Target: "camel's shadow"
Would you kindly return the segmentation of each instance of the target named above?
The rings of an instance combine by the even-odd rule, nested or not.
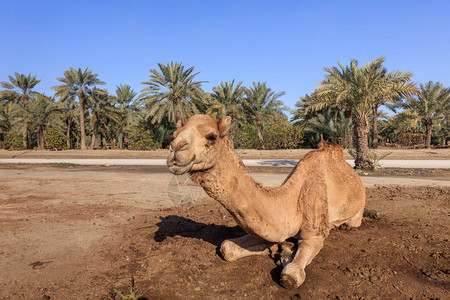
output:
[[[154,239],[158,242],[163,242],[168,237],[180,236],[184,237],[200,239],[218,247],[226,239],[238,237],[242,236],[246,234],[239,226],[229,227],[222,225],[200,223],[187,218],[175,215],[171,215],[164,217],[160,217],[160,222],[157,223],[158,229],[155,233]]]
[[[175,215],[170,215],[165,217],[160,217],[160,222],[157,223],[158,229],[155,233],[154,238],[156,242],[162,243],[169,237],[180,236],[190,238],[200,239],[213,245],[216,246],[216,254],[223,258],[220,252],[220,244],[226,239],[234,238],[243,236],[247,233],[238,226],[230,227],[222,225],[200,223],[187,218]],[[281,286],[280,279],[282,267],[275,264],[275,268],[271,270],[271,276],[274,282]]]

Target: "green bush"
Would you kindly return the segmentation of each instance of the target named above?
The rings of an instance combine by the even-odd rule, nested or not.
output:
[[[287,120],[280,119],[276,119],[274,123],[267,126],[263,132],[263,136],[266,149],[270,150],[279,149],[296,149],[302,140],[303,136],[302,135],[299,127],[295,126]]]
[[[404,132],[406,133],[402,133],[398,134],[398,140],[400,144],[408,146],[420,144],[425,144],[425,134],[421,133],[410,133]]]
[[[45,149],[58,150],[63,150],[67,149],[67,137],[56,129],[54,128],[49,128],[44,136],[44,147]]]
[[[5,136],[3,144],[4,149],[11,150],[25,150],[25,148],[23,145],[23,136],[20,134],[10,132]]]
[[[233,126],[230,131],[230,136],[233,141],[235,149],[255,149],[260,147],[256,129],[256,127],[249,124],[247,124],[241,127]]]
[[[153,138],[149,130],[145,130],[141,128],[136,128],[131,132],[129,142],[129,147],[127,147],[131,150],[154,150],[158,149],[158,146],[156,142],[154,142]]]

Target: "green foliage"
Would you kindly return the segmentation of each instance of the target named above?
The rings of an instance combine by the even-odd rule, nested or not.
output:
[[[284,91],[276,93],[275,91],[267,87],[266,82],[253,82],[253,87],[246,89],[245,93],[245,97],[242,101],[242,105],[246,114],[247,114],[250,120],[261,120],[267,116],[272,116],[274,112],[281,114],[286,109],[282,100],[278,99],[286,94]]]
[[[245,115],[243,110],[243,106],[241,105],[246,89],[242,84],[242,82],[238,82],[235,86],[235,81],[234,79],[230,82],[221,82],[220,86],[213,87],[212,100],[207,110],[207,114],[214,114],[218,117],[222,117],[226,115],[233,117],[233,122],[239,124],[245,124]]]
[[[346,148],[350,147],[352,143],[353,132],[353,128],[351,119],[345,117],[344,111],[340,111],[329,109],[327,109],[304,122],[303,123],[303,131],[307,140],[312,147],[317,147],[317,143],[321,140],[320,135],[324,139],[338,144]]]
[[[26,75],[24,74],[20,74],[16,72],[15,75],[15,79],[13,76],[9,76],[9,82],[1,82],[1,87],[12,91],[11,98],[18,102],[23,99],[23,96],[28,97],[32,96],[32,90],[41,80],[36,79],[36,75],[32,76],[30,74]]]
[[[202,106],[202,99],[206,97],[201,88],[202,81],[194,81],[195,77],[201,72],[194,73],[194,66],[184,70],[183,64],[171,62],[166,64],[158,63],[160,71],[151,68],[150,80],[141,84],[149,85],[141,91],[143,93],[139,97],[147,109],[147,118],[151,119],[152,124],[161,123],[164,117],[168,117],[169,121],[175,124],[180,120],[186,121],[187,118],[200,112],[199,106]]]
[[[235,149],[254,149],[259,147],[259,142],[257,134],[256,127],[250,124],[246,124],[240,127],[234,126],[233,125],[230,131],[230,136],[233,141]]]
[[[96,85],[105,85],[106,83],[101,81],[97,78],[98,74],[92,73],[92,69],[86,68],[84,71],[80,68],[76,69],[72,67],[68,70],[64,71],[64,77],[58,78],[56,79],[64,84],[52,87],[52,89],[56,91],[55,97],[60,97],[61,101],[65,101],[69,98],[76,96],[82,96],[82,97],[90,92],[92,87]]]
[[[300,129],[296,126],[295,126],[287,120],[282,118],[277,118],[272,122],[265,125],[262,134],[264,138],[266,149],[272,150],[277,149],[292,149],[297,148],[302,140],[302,135]],[[232,138],[235,148],[240,149],[258,149],[260,145],[258,136],[256,126],[251,124],[246,124],[240,127],[236,126],[232,126],[230,133],[230,137]]]
[[[382,99],[388,102],[392,102],[400,97],[413,95],[417,93],[417,87],[410,81],[412,77],[412,72],[407,71],[403,72],[398,70],[388,73],[386,68],[382,67],[385,57],[378,57],[378,58],[359,67],[357,60],[351,59],[349,66],[344,66],[339,62],[339,67],[324,68],[326,73],[325,78],[320,84],[318,88],[313,94],[307,110],[317,111],[336,103],[339,107],[352,112],[353,116],[359,118],[368,118],[372,111],[372,105]]]
[[[301,129],[294,125],[285,119],[276,118],[273,123],[268,126],[265,126],[265,129],[263,131],[263,135],[266,149],[293,149],[297,148],[302,139]]]
[[[12,126],[12,121],[13,119],[11,113],[12,103],[9,103],[5,101],[1,97],[1,93],[0,95],[0,140],[3,140],[5,135],[11,130]]]
[[[134,150],[154,150],[158,149],[158,145],[154,142],[153,138],[150,132],[150,130],[145,130],[141,128],[136,128],[131,132],[130,137],[130,142],[129,149]]]
[[[425,84],[420,84],[420,93],[406,98],[404,103],[402,105],[405,109],[404,114],[411,119],[420,120],[425,127],[427,135],[425,141],[426,148],[430,148],[433,126],[434,128],[436,122],[442,122],[446,116],[450,115],[450,88],[446,88],[440,83],[430,81]]]
[[[54,128],[49,128],[45,134],[44,137],[44,145],[45,149],[56,150],[63,150],[67,149],[67,137],[62,133],[56,129]]]
[[[421,133],[411,133],[405,132],[397,135],[398,142],[402,145],[409,146],[413,145],[424,144],[425,142],[425,134]]]
[[[400,71],[395,71],[388,73],[386,68],[382,67],[385,57],[379,57],[373,61],[365,64],[361,67],[357,66],[359,61],[352,59],[347,67],[338,62],[338,67],[324,68],[326,73],[324,79],[316,90],[312,95],[305,112],[312,111],[318,111],[330,106],[335,105],[351,114],[356,140],[355,140],[357,156],[355,162],[356,168],[362,169],[371,163],[367,160],[369,123],[369,118],[372,113],[373,106],[380,101],[378,99],[383,99],[388,102],[392,102],[401,97],[410,96],[417,93],[417,88],[411,81],[412,73],[408,71],[404,72]]]
[[[85,107],[89,100],[94,101],[90,96],[96,85],[105,85],[106,83],[101,81],[97,78],[98,74],[92,73],[92,69],[86,68],[84,71],[80,68],[76,69],[72,67],[68,70],[64,71],[64,77],[58,78],[56,79],[64,84],[52,87],[55,92],[55,97],[59,97],[60,101],[64,102],[74,98],[76,96],[78,96],[80,113],[79,114],[79,121],[81,140],[81,149],[86,149],[85,113]],[[95,94],[107,94],[107,92],[100,89],[96,89]],[[87,114],[89,115],[89,110],[86,110]]]
[[[376,154],[376,153],[372,151],[368,151],[367,155],[367,159],[370,161],[371,169],[371,170],[375,170],[381,167],[381,160],[393,153],[391,152],[390,152],[380,155],[380,156]],[[350,148],[349,153],[355,160],[357,156],[356,150],[351,149]]]
[[[242,106],[245,114],[249,122],[255,123],[261,149],[265,149],[264,138],[262,134],[262,124],[263,120],[272,119],[275,117],[283,116],[283,111],[286,110],[283,101],[278,99],[285,94],[285,91],[277,93],[268,87],[265,82],[253,82],[253,87],[245,89],[245,96],[242,100]]]
[[[3,143],[3,148],[7,150],[24,150],[25,148],[23,145],[22,141],[23,137],[21,134],[18,134],[13,132],[9,132],[5,137]]]
[[[408,71],[388,72],[384,66],[384,56],[360,66],[353,58],[346,67],[340,63],[336,67],[325,68],[325,77],[314,92],[301,98],[292,114],[295,127],[285,119],[283,112],[288,110],[280,99],[285,92],[276,93],[263,82],[253,82],[252,86],[247,87],[236,81],[222,82],[209,93],[203,91],[194,67],[186,68],[179,63],[158,64],[157,68],[150,70],[150,76],[140,96],[128,85],[119,85],[114,96],[95,86],[104,85],[90,69],[71,68],[65,71],[63,78],[57,78],[59,85],[52,88],[59,101],[32,91],[40,81],[35,76],[16,73],[0,83],[1,88],[0,95],[0,140],[4,140],[8,133],[22,129],[22,143],[29,148],[34,146],[43,147],[43,135],[48,128],[58,128],[68,136],[69,147],[78,146],[85,150],[87,141],[92,141],[90,147],[123,147],[133,149],[154,149],[159,145],[166,146],[169,135],[174,131],[177,119],[185,121],[194,114],[207,113],[220,117],[227,115],[233,117],[233,125],[230,134],[237,148],[283,149],[300,147],[299,141],[303,139],[303,146],[315,147],[322,138],[348,147],[354,142],[359,155],[359,162],[369,156],[367,139],[370,121],[378,125],[378,129],[372,127],[372,136],[389,143],[399,143],[403,145],[422,144],[448,144],[450,140],[450,90],[439,83],[430,82],[420,85],[420,94],[411,80],[412,73]],[[377,107],[393,104],[392,109],[403,107],[404,111],[383,121],[377,118]],[[8,147],[23,148],[15,144],[17,136],[9,135],[6,143]],[[65,146],[44,146],[54,149]]]

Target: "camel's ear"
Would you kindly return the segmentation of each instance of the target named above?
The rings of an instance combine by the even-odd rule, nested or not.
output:
[[[183,127],[185,125],[183,121],[182,120],[178,120],[176,124],[176,128],[179,129]]]
[[[232,118],[229,116],[225,116],[221,118],[218,125],[219,131],[221,137],[225,136],[228,132],[230,128],[231,124],[231,122]]]

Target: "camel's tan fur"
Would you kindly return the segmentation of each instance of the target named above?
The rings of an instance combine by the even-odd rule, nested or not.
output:
[[[284,267],[281,276],[281,282],[285,287],[292,288],[301,285],[305,279],[304,269],[312,260],[323,246],[323,241],[332,227],[344,224],[354,227],[360,226],[365,203],[365,190],[357,174],[345,160],[340,146],[322,141],[319,150],[312,151],[303,157],[282,185],[275,189],[264,188],[250,177],[245,166],[235,154],[232,143],[226,135],[232,118],[224,117],[218,123],[213,116],[197,115],[190,118],[185,125],[179,123],[179,128],[175,133],[167,163],[170,171],[175,174],[189,173],[193,181],[200,184],[210,196],[221,203],[248,234],[240,238],[225,240],[221,246],[221,253],[226,260],[231,261],[250,255],[268,254],[275,244],[284,242],[289,238],[299,239],[297,250],[294,257],[291,248],[282,244],[281,261]]]

